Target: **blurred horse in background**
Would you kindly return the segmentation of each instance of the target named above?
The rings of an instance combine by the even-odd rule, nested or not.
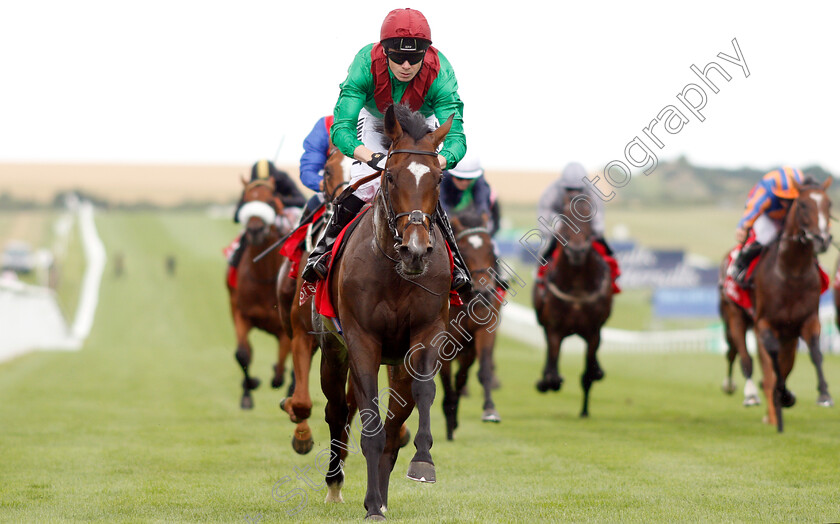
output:
[[[543,377],[535,384],[539,392],[559,391],[564,380],[559,371],[560,346],[564,338],[576,333],[586,341],[585,368],[581,378],[584,395],[580,417],[589,417],[588,407],[590,390],[593,382],[603,379],[604,373],[596,357],[601,338],[601,328],[610,316],[613,298],[612,276],[608,264],[593,247],[594,236],[590,221],[595,211],[582,191],[570,188],[565,194],[560,216],[562,220],[559,234],[567,243],[558,243],[555,254],[550,255],[544,284],[534,286],[533,299],[538,321],[544,328],[548,348]],[[585,202],[591,207],[588,215],[579,215],[577,205]]]
[[[498,293],[499,285],[493,277],[496,260],[489,226],[491,221],[487,214],[478,214],[475,210],[468,209],[452,216],[451,221],[459,249],[467,264],[473,280],[473,290],[463,298],[464,305],[451,308],[449,332],[459,349],[456,358],[460,366],[453,382],[452,360],[444,358],[439,374],[443,389],[443,400],[442,404],[447,426],[447,439],[452,440],[458,424],[457,414],[460,399],[467,384],[470,368],[477,358],[479,362],[478,378],[484,390],[484,400],[482,421],[499,423],[501,419],[493,401],[491,392],[495,377],[493,354],[497,331],[488,329],[487,322],[480,323],[476,320],[487,319],[492,315],[499,316],[500,299]]]
[[[252,391],[260,385],[260,380],[249,373],[253,352],[248,336],[251,329],[256,328],[276,337],[278,344],[278,361],[274,368],[275,374],[272,386],[278,387],[282,386],[286,359],[290,350],[291,343],[280,322],[274,286],[283,258],[277,249],[271,249],[256,263],[253,259],[280,239],[280,233],[275,223],[276,217],[282,210],[282,203],[274,194],[274,179],[260,179],[250,183],[242,177],[244,204],[239,211],[239,221],[246,226],[247,245],[234,273],[226,281],[237,342],[235,357],[243,372],[241,409],[253,409]]]

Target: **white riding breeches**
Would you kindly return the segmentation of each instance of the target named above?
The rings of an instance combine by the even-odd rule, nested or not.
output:
[[[781,221],[772,219],[765,214],[762,214],[757,218],[752,227],[755,235],[756,241],[763,245],[767,245],[773,242],[776,238],[782,227]]]
[[[383,136],[384,122],[370,113],[367,109],[363,108],[360,113],[357,128],[357,137],[366,147],[374,152],[387,153],[387,149],[382,144],[383,140],[388,140]],[[359,187],[354,194],[364,202],[371,202],[380,186],[380,179],[376,178]],[[353,163],[350,170],[351,184],[359,179],[374,173],[374,169],[364,163]],[[430,129],[435,129],[439,126],[435,115],[425,118]]]

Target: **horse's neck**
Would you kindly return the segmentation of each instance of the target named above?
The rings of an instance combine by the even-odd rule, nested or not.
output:
[[[552,281],[562,289],[567,290],[579,290],[590,291],[599,287],[604,272],[602,266],[597,259],[597,254],[594,249],[590,249],[583,263],[579,266],[575,266],[569,263],[562,251],[559,255],[554,269]]]
[[[780,273],[787,276],[800,276],[813,269],[814,252],[812,243],[803,243],[794,237],[786,233],[780,240],[778,246],[778,252],[775,260],[775,264]]]
[[[258,261],[251,264],[256,278],[273,278],[277,270],[277,262],[281,255],[279,253],[279,247],[270,250],[270,251]],[[276,226],[272,226],[264,242],[260,246],[248,245],[248,250],[251,252],[244,255],[249,256],[251,260],[277,241],[280,236]]]

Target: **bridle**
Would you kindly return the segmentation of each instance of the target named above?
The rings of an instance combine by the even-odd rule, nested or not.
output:
[[[797,221],[799,229],[797,233],[792,235],[785,233],[781,234],[782,239],[792,240],[804,244],[811,244],[818,247],[824,251],[831,243],[831,235],[826,239],[820,234],[808,230],[802,225],[801,214],[802,207],[796,202],[800,199],[797,198],[793,204],[796,208],[794,211],[794,217]]]
[[[385,182],[381,184],[379,193],[383,201],[385,208],[387,225],[391,233],[395,240],[395,249],[403,242],[403,235],[407,229],[413,225],[419,225],[424,227],[432,240],[434,242],[434,235],[432,234],[433,220],[433,216],[418,209],[409,212],[397,213],[394,211],[389,188],[391,184],[396,185],[387,164],[393,154],[414,154],[437,157],[437,152],[407,149],[398,149],[389,151],[384,172]],[[401,233],[397,228],[397,222],[400,218],[408,216],[408,222]],[[428,228],[426,225],[426,220],[428,220]]]

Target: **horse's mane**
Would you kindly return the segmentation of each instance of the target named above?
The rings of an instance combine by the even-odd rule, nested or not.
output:
[[[468,208],[453,214],[465,228],[480,228],[486,226],[483,215],[474,208]]]
[[[806,175],[800,185],[801,189],[813,189],[821,187],[820,182],[816,178],[811,175]]]
[[[395,115],[404,132],[410,136],[417,142],[432,131],[426,122],[426,117],[421,113],[412,111],[408,105],[403,103],[394,105]],[[376,131],[382,134],[382,146],[389,149],[391,145],[391,141],[384,133],[384,122],[376,122],[375,127]]]

